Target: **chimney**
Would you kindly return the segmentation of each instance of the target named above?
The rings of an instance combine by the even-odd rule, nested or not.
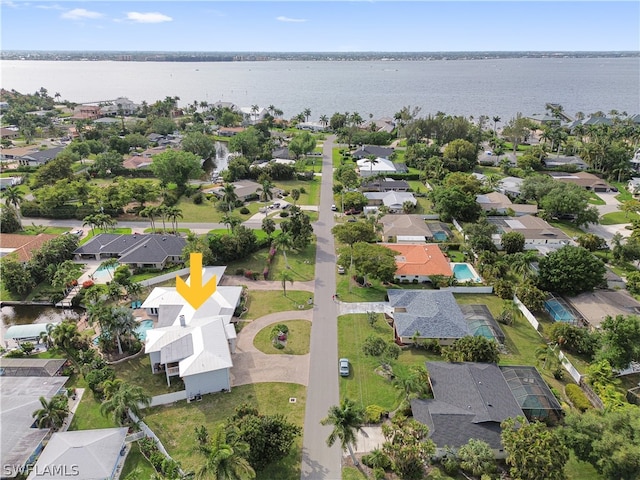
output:
[[[185,315],[180,315],[179,318],[180,326],[182,327],[186,327]]]

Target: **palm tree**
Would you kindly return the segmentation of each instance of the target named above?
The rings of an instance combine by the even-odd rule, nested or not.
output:
[[[222,198],[222,202],[227,205],[228,211],[231,212],[237,201],[238,197],[235,191],[236,186],[231,183],[224,183],[222,192],[223,194]]]
[[[107,399],[111,398],[120,388],[124,382],[122,379],[117,378],[105,380],[102,384],[104,397]]]
[[[289,282],[293,285],[294,280],[292,275],[290,271],[286,270],[285,270],[281,272],[280,277],[282,284],[283,292],[283,296],[287,297],[286,296],[286,283]]]
[[[257,191],[260,192],[259,196],[260,202],[267,202],[273,199],[273,194],[272,189],[274,186],[272,182],[268,179],[263,179],[261,183],[261,187],[259,187]]]
[[[369,155],[364,161],[370,164],[370,176],[374,175],[372,173],[372,171],[373,165],[379,163],[378,159],[373,155]]]
[[[137,418],[141,418],[141,406],[149,406],[151,402],[151,397],[145,393],[142,387],[131,385],[124,382],[113,392],[110,397],[103,402],[100,409],[101,413],[106,416],[110,414],[115,423],[122,425],[128,423],[128,412],[131,411]]]
[[[303,113],[304,117],[305,117],[305,121],[308,122],[309,117],[311,114],[311,109],[309,108],[305,108],[302,113]]]
[[[76,323],[69,321],[64,321],[56,326],[51,332],[51,337],[57,347],[69,353],[79,338],[79,334]]]
[[[225,425],[222,424],[217,426],[209,442],[198,447],[201,453],[203,453],[206,457],[196,474],[196,479],[227,480],[249,480],[255,478],[256,474],[244,455],[248,452],[249,445],[235,438],[226,430]]]
[[[57,431],[63,424],[69,412],[68,407],[68,399],[65,395],[59,394],[52,397],[50,401],[47,401],[45,397],[41,396],[39,400],[42,408],[37,410],[32,413],[32,417],[35,418],[35,422],[38,428],[52,428]]]
[[[154,206],[149,206],[140,211],[140,215],[144,217],[149,218],[151,226],[152,232],[155,232],[155,217],[157,217],[159,212],[158,207]]]
[[[329,119],[326,114],[325,116],[324,113],[320,118],[319,120],[322,125],[326,128],[326,127],[329,123]]]
[[[242,223],[240,219],[236,215],[225,213],[222,218],[222,222],[226,225],[229,233],[233,232],[237,226],[241,224]]]
[[[89,215],[83,218],[83,227],[88,226],[91,228],[92,235],[96,234],[95,233],[95,227],[97,227],[96,219],[96,215]]]
[[[121,341],[121,337],[123,337],[130,340],[134,335],[135,329],[138,325],[130,309],[122,307],[116,307],[111,309],[111,318],[107,326],[108,331],[111,338],[115,338],[118,348],[119,355],[123,354]]]
[[[493,116],[492,121],[493,119],[494,125],[494,135],[497,135],[497,122],[498,124],[501,120],[502,119],[498,116]]]
[[[167,217],[171,220],[172,226],[172,228],[175,234],[178,234],[178,218],[183,218],[182,210],[175,206],[171,206],[173,207],[168,207],[167,212]]]
[[[2,196],[5,200],[6,205],[13,205],[17,210],[24,199],[24,195],[18,186],[12,185],[6,188],[2,194]]]
[[[262,221],[261,225],[261,229],[267,234],[269,242],[271,241],[271,236],[274,231],[275,231],[276,227],[275,221],[269,217],[265,217]]]
[[[537,262],[538,258],[535,252],[530,250],[516,253],[511,256],[511,270],[522,279],[527,279],[534,275],[533,263]]]
[[[394,382],[395,386],[401,390],[404,394],[406,402],[410,402],[411,399],[425,397],[430,391],[429,376],[425,367],[421,366],[413,366],[406,375],[395,377]]]
[[[287,254],[287,250],[291,249],[293,245],[293,239],[290,233],[282,231],[274,241],[276,248],[281,248],[285,259],[285,264],[287,269],[291,268],[288,263]]]
[[[259,106],[255,104],[251,106],[251,111],[254,118],[254,123],[257,119],[257,114],[259,111]]]
[[[100,268],[107,269],[108,272],[110,276],[111,280],[113,280],[113,272],[114,268],[112,267],[116,267],[119,263],[117,258],[113,257],[108,259],[101,263]]]
[[[352,400],[345,398],[339,406],[335,405],[329,408],[328,416],[321,420],[321,425],[331,425],[333,428],[326,442],[330,448],[338,438],[341,443],[342,450],[348,450],[355,465],[359,465],[351,447],[357,444],[357,432],[361,430],[364,419],[364,412],[361,407],[357,406]]]

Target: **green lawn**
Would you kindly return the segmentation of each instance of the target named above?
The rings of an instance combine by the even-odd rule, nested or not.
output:
[[[566,221],[554,220],[547,222],[552,226],[560,229],[571,238],[582,235],[585,233],[581,228],[576,227],[574,223]]]
[[[600,198],[597,194],[593,192],[589,192],[589,199],[588,203],[592,205],[605,205],[606,203],[605,201]]]
[[[614,212],[603,215],[600,219],[600,224],[604,225],[625,224],[629,224],[635,220],[640,220],[640,216],[636,213],[632,212],[627,212],[617,211],[619,212]]]
[[[284,259],[284,255],[280,252],[276,253],[274,258],[270,267],[269,279],[274,280],[280,280],[280,273],[286,269],[286,262],[290,267],[288,270],[292,275],[294,281],[312,281],[315,277],[315,264],[316,246],[314,241],[302,251],[291,251],[287,252],[287,263]],[[261,275],[265,266],[267,265],[268,249],[265,248],[246,256],[242,261],[230,262],[227,266],[227,272],[235,275],[237,270],[250,270],[257,272]],[[287,290],[290,286],[291,285],[287,285]]]
[[[625,201],[632,200],[633,196],[627,189],[627,184],[622,182],[608,182],[617,188],[619,193],[614,197],[621,203]]]
[[[69,227],[43,226],[36,226],[32,225],[30,226],[23,226],[23,230],[15,233],[22,235],[37,235],[41,233],[54,234],[62,234],[72,229]]]
[[[311,328],[311,322],[304,320],[291,320],[280,322],[289,328],[289,332],[287,338],[285,348],[279,349],[274,346],[271,340],[271,331],[275,325],[269,325],[258,332],[254,339],[254,346],[259,350],[267,354],[277,354],[304,355],[309,353],[309,344]]]
[[[104,229],[96,228],[88,230],[87,236],[80,240],[80,246],[86,243],[92,238],[96,235],[103,233],[118,234],[131,234],[133,229],[126,227],[122,227],[120,228]]]
[[[567,476],[567,480],[602,480],[603,478],[594,468],[590,463],[579,461],[571,450],[569,460],[565,467],[565,472]]]
[[[146,393],[152,396],[183,390],[185,385],[179,377],[171,377],[171,386],[167,386],[166,377],[164,374],[152,374],[148,355],[142,355],[128,361],[113,365],[117,377],[130,384],[142,387]]]
[[[242,320],[253,320],[272,313],[284,311],[299,310],[307,310],[313,308],[307,302],[312,293],[304,291],[289,290],[289,284],[287,287],[286,298],[281,290],[249,290],[247,304],[248,312],[242,316]],[[293,288],[296,287],[294,282]],[[302,304],[303,308],[299,308]]]
[[[310,181],[296,180],[278,181],[274,182],[275,186],[280,189],[290,191],[294,189],[304,189],[306,193],[301,193],[300,197],[296,203],[299,205],[318,205],[320,196],[320,180],[316,178],[316,179]],[[289,203],[293,203],[293,200],[289,195],[283,199]]]
[[[154,474],[156,474],[155,470],[146,458],[140,452],[137,441],[132,443],[131,449],[126,459],[120,478],[126,478],[131,472],[136,471],[138,476],[136,477],[142,479],[152,478]]]
[[[248,403],[258,408],[260,413],[272,415],[278,413],[283,414],[290,421],[300,426],[304,424],[304,415],[306,400],[306,388],[298,384],[275,383],[261,383],[236,387],[229,393],[224,393],[205,395],[201,402],[187,404],[185,400],[171,405],[145,410],[144,420],[159,437],[173,458],[181,463],[185,471],[193,471],[201,464],[202,456],[198,453],[194,433],[196,426],[205,425],[211,434],[215,427],[233,415],[235,407],[243,403]],[[280,480],[299,480],[302,449],[302,437],[298,437],[288,457],[258,473],[257,480],[271,480],[276,478]],[[293,397],[297,399],[296,404],[288,401]]]
[[[349,466],[342,468],[342,480],[367,480],[368,477],[363,473],[356,467]]]
[[[85,388],[85,390],[81,400],[77,408],[73,419],[68,430],[81,430],[105,428],[111,428],[116,426],[111,419],[102,415],[100,411],[100,401],[96,399],[94,395],[82,377],[78,378],[74,377],[67,383],[67,387]]]

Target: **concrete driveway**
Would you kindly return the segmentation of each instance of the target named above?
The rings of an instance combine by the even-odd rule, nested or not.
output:
[[[302,355],[267,354],[258,350],[253,344],[255,336],[262,328],[282,321],[299,319],[311,321],[313,317],[313,310],[293,311],[279,312],[261,317],[247,324],[239,333],[237,339],[236,352],[233,357],[233,366],[230,372],[232,386],[236,386],[254,383],[273,382],[295,383],[307,386],[309,376],[309,354]]]

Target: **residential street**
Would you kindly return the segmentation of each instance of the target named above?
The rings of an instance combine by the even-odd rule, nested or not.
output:
[[[311,335],[309,375],[305,416],[301,476],[302,480],[336,480],[341,478],[341,448],[338,441],[330,449],[326,444],[326,440],[332,427],[320,425],[320,420],[326,416],[329,408],[339,403],[337,334],[337,306],[331,299],[336,292],[334,239],[330,232],[334,221],[330,207],[333,202],[332,179],[332,150],[335,136],[331,135],[325,141],[323,151],[323,162],[319,221],[313,225],[317,239],[315,294],[315,302]]]

